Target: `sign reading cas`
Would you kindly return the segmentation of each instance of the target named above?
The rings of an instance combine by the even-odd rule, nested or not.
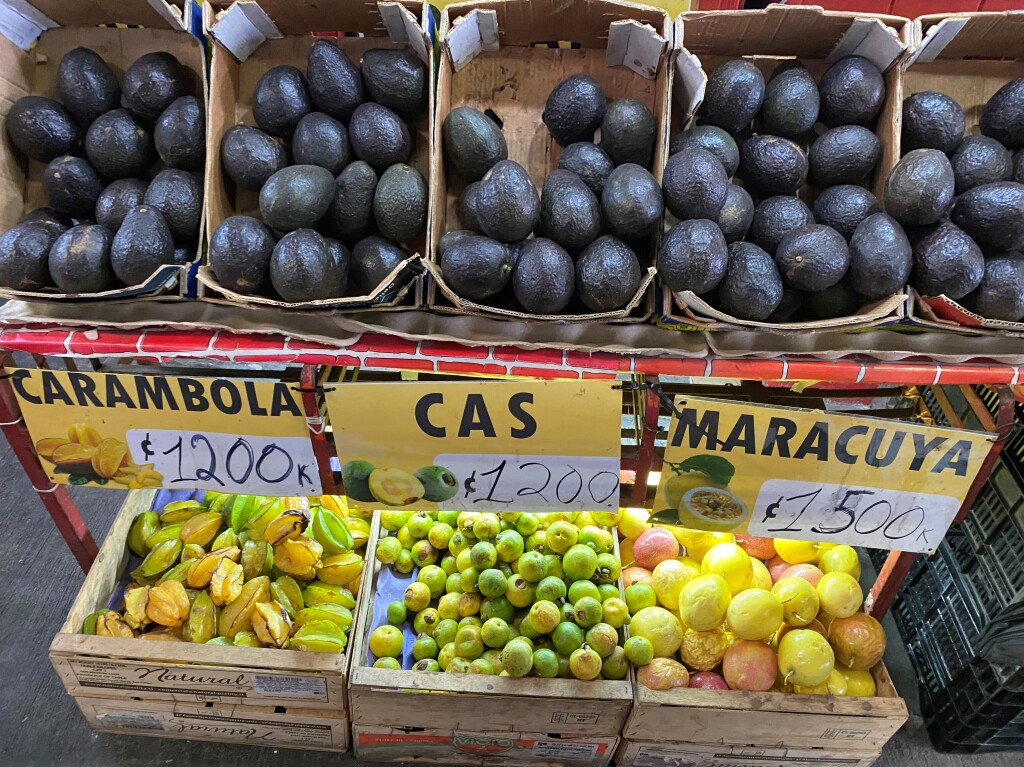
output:
[[[492,511],[570,511],[616,509],[619,503],[621,393],[610,382],[487,381],[458,383],[386,383],[346,384],[327,390],[326,401],[331,416],[346,495],[356,506]]]
[[[284,382],[16,369],[8,372],[37,452],[52,481],[67,484],[111,487],[120,489],[154,487],[203,489],[250,494],[292,496],[321,494],[321,485],[299,394]]]
[[[989,434],[865,417],[689,397],[677,399],[678,416],[672,418],[652,521],[698,529],[768,537],[800,539],[918,552],[934,551],[950,525],[992,445]]]

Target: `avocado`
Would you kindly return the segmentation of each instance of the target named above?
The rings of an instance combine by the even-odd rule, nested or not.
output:
[[[694,219],[717,219],[725,202],[729,181],[726,171],[715,155],[697,146],[690,146],[672,155],[668,160],[664,169],[662,185],[665,206],[672,215],[681,220]]]
[[[765,197],[777,195],[795,194],[806,180],[808,171],[808,162],[804,153],[798,145],[788,139],[766,135],[755,135],[743,142],[740,157],[740,172],[749,189]]]
[[[82,140],[82,132],[71,113],[55,100],[39,96],[25,96],[15,101],[6,117],[6,130],[13,144],[23,153],[32,159],[42,162],[49,162],[57,157],[77,153]]]
[[[656,180],[646,169],[635,163],[626,163],[617,167],[608,178],[602,194],[601,206],[612,233],[625,240],[635,240],[653,233],[661,227],[664,213],[664,202],[661,190]]]
[[[446,250],[455,244],[469,237],[476,235],[476,232],[469,230],[453,230],[443,235],[439,241],[436,250],[436,255],[437,259],[441,258]]]
[[[777,68],[766,85],[764,99],[760,114],[761,124],[765,133],[788,138],[800,137],[811,130],[817,121],[820,103],[817,83],[804,66],[798,62],[785,62]]]
[[[162,265],[172,263],[175,249],[170,230],[162,214],[154,207],[143,205],[129,209],[120,228],[113,237],[110,249],[110,261],[114,272],[123,283],[130,286],[141,284]]]
[[[528,240],[524,243],[512,275],[512,284],[515,297],[527,313],[538,315],[550,315],[560,313],[572,298],[575,287],[575,269],[572,258],[560,245],[549,239],[539,237]]]
[[[120,105],[121,91],[117,78],[100,55],[88,48],[78,46],[64,54],[58,65],[56,76],[56,85],[59,99],[80,125],[87,126],[102,114],[115,109]]]
[[[276,230],[286,232],[304,228],[313,228],[326,212],[335,195],[335,180],[331,173],[324,168],[312,165],[297,165],[284,168],[273,175],[262,188],[259,197],[259,206],[264,223]]]
[[[800,290],[817,291],[833,286],[843,278],[849,267],[850,257],[847,242],[837,231],[825,225],[810,224],[788,232],[780,241],[775,254],[776,265],[785,283]]]
[[[986,254],[984,275],[977,289],[964,299],[964,303],[979,315],[989,319],[1018,322],[1024,319],[1024,255],[1019,252]]]
[[[860,186],[846,184],[827,188],[815,199],[813,212],[815,221],[833,228],[849,241],[856,229],[863,220],[881,211],[881,206],[873,194]]]
[[[413,118],[426,111],[428,100],[428,73],[426,64],[410,50],[380,49],[370,49],[363,54],[361,66],[362,76],[366,89],[376,102],[407,119]]]
[[[799,315],[803,310],[807,295],[803,292],[784,285],[780,302],[765,321],[770,323],[779,324],[797,321]]]
[[[217,226],[210,238],[208,252],[209,263],[219,282],[226,289],[246,295],[266,293],[270,289],[269,263],[276,241],[269,228],[257,219],[249,216],[238,215],[227,218]]]
[[[817,138],[811,146],[808,155],[810,175],[815,184],[821,187],[860,183],[866,180],[874,170],[881,158],[882,148],[879,138],[869,130],[861,126],[850,125],[830,129]]]
[[[960,195],[977,186],[994,182],[1011,180],[1013,176],[1013,157],[1010,151],[994,139],[984,136],[966,136],[950,158],[955,180],[955,194]]]
[[[743,59],[734,59],[724,63],[712,72],[708,78],[703,101],[699,111],[704,123],[721,128],[732,134],[738,133],[749,125],[762,107],[766,88],[764,77],[758,68],[751,62]]]
[[[470,182],[479,180],[499,161],[508,159],[508,148],[504,134],[497,124],[484,113],[473,108],[461,106],[453,109],[445,118],[442,124],[442,139],[445,158],[463,178]]]
[[[460,239],[446,248],[438,261],[444,282],[459,296],[468,300],[478,302],[500,293],[510,281],[513,273],[510,250],[506,245],[493,239],[475,235]]]
[[[723,311],[742,320],[762,321],[769,317],[779,305],[783,296],[783,284],[777,267],[769,254],[754,244],[746,242],[736,242],[728,245],[728,262],[725,274],[718,286],[718,301]]]
[[[305,78],[296,67],[288,65],[279,65],[273,67],[263,74],[255,85],[252,96],[252,109],[254,120],[261,129],[272,136],[287,137],[291,135],[302,118],[312,111],[312,103]]]
[[[1024,150],[1019,150],[1014,156],[1014,165],[1013,180],[1019,183],[1024,183]]]
[[[1024,77],[1020,77],[1004,85],[989,99],[982,111],[979,122],[979,127],[982,134],[995,139],[1009,149],[1015,150],[1024,148]]]
[[[332,298],[336,283],[332,269],[334,260],[330,254],[325,239],[313,229],[301,228],[290,232],[278,241],[271,255],[269,269],[271,282],[278,295],[287,302],[294,303]]]
[[[867,217],[856,227],[849,242],[850,264],[847,276],[851,286],[859,295],[870,300],[879,299],[902,290],[907,283],[913,262],[912,247],[902,228],[896,220],[887,214],[878,212]]]
[[[368,296],[382,284],[389,274],[408,258],[408,254],[398,246],[381,237],[368,236],[356,243],[351,253],[349,277],[350,293],[355,296]]]
[[[99,173],[110,179],[116,179],[143,176],[157,158],[152,134],[147,125],[128,109],[119,109],[100,115],[88,129],[85,140],[85,152],[90,162]]]
[[[725,274],[728,261],[728,247],[724,236],[715,222],[704,219],[696,219],[678,223],[672,227],[663,239],[657,258],[657,269],[663,283],[675,292],[688,291],[703,294],[715,289]]]
[[[331,285],[329,289],[329,298],[339,298],[344,296],[347,290],[351,260],[351,254],[344,244],[333,238],[324,237],[328,258],[328,278]]]
[[[649,169],[652,161],[657,128],[655,117],[647,106],[635,98],[622,98],[609,103],[601,124],[601,141],[600,145],[617,165],[631,163],[639,165],[645,169]]]
[[[756,206],[749,234],[749,240],[770,254],[774,254],[782,237],[790,231],[815,222],[810,208],[799,198],[791,196],[776,196],[765,199]]]
[[[601,207],[596,196],[576,174],[565,170],[555,170],[545,179],[540,200],[540,228],[549,238],[562,247],[571,250],[579,250],[586,247],[598,237],[601,227]],[[657,197],[660,203],[660,190]]]
[[[504,160],[494,165],[481,181],[477,192],[476,211],[485,235],[504,243],[509,243],[526,239],[540,220],[540,203],[539,196],[530,176],[523,167],[514,161]]]
[[[105,187],[103,179],[85,159],[65,155],[54,159],[47,166],[43,173],[42,184],[44,194],[50,206],[59,213],[75,219],[91,220],[94,215],[96,202]]]
[[[921,226],[935,223],[947,212],[952,202],[955,184],[953,169],[945,155],[940,151],[932,149],[918,149],[904,155],[890,173],[884,189],[883,204],[887,213],[904,226]]]
[[[941,221],[917,239],[913,246],[913,266],[908,283],[924,296],[934,296],[945,295],[954,300],[959,300],[978,287],[984,275],[984,258],[978,245],[962,229],[947,221]]]
[[[671,139],[669,152],[671,156],[689,147],[695,146],[706,150],[719,159],[725,169],[727,176],[731,178],[738,170],[740,159],[739,149],[734,139],[725,131],[712,125],[700,125],[676,134]]]
[[[479,234],[483,234],[483,227],[480,221],[479,212],[479,202],[480,182],[473,182],[466,187],[458,202],[458,211],[459,219],[465,228]]]
[[[872,62],[862,56],[846,56],[835,62],[822,76],[818,84],[820,103],[819,119],[829,128],[850,124],[867,125],[878,115],[885,99],[886,87],[882,73]]]
[[[202,170],[205,159],[205,150],[206,130],[204,109],[194,96],[184,96],[175,100],[159,117],[154,129],[154,141],[158,155],[167,167],[190,171]]]
[[[192,260],[196,258],[196,254],[193,249],[181,247],[176,247],[173,253],[171,263],[181,266],[189,264]]]
[[[308,55],[306,74],[308,90],[313,107],[318,111],[325,113],[347,125],[355,109],[366,100],[363,79],[358,68],[349,58],[345,52],[339,49],[332,40],[318,39],[313,45]]]
[[[288,158],[283,146],[258,128],[245,125],[236,125],[226,131],[221,142],[221,160],[227,174],[239,187],[252,191],[259,191],[267,180],[275,173],[288,165]]]
[[[958,197],[952,210],[951,221],[963,230],[985,251],[1007,251],[1024,247],[1024,184],[1008,181],[977,186]]]
[[[390,167],[381,177],[376,187],[373,203],[373,211],[378,230],[382,235],[398,243],[410,242],[424,233],[426,224],[428,191],[426,183],[419,171],[408,165],[398,164]]]
[[[184,73],[180,62],[169,52],[154,52],[143,55],[133,63],[125,73],[123,81],[121,105],[140,117],[154,122],[177,98],[185,95],[185,86]]]
[[[723,234],[727,243],[744,239],[753,221],[755,207],[750,196],[744,188],[734,184],[729,184],[726,199],[718,218],[717,223]]]
[[[368,461],[360,460],[351,460],[342,466],[341,472],[344,491],[346,496],[359,502],[368,503],[376,502],[369,488],[369,477],[376,467]]]
[[[28,222],[18,224],[0,235],[0,285],[14,290],[25,291],[38,291],[53,284],[49,271],[49,253],[59,234],[45,224]]]
[[[576,142],[564,148],[558,158],[557,169],[573,172],[583,181],[599,200],[607,178],[615,168],[615,164],[604,149],[590,142]]]
[[[144,203],[160,211],[166,220],[175,244],[181,246],[188,246],[198,241],[203,205],[203,190],[196,176],[188,172],[175,169],[166,169],[157,174],[147,189],[144,199]]]
[[[902,119],[901,152],[905,153],[912,150],[926,148],[939,150],[948,155],[956,150],[963,138],[966,127],[966,122],[963,110],[957,102],[944,94],[934,91],[923,91],[912,95],[904,99],[902,107]]]
[[[548,96],[542,116],[542,120],[557,143],[563,147],[578,142],[591,142],[604,117],[606,110],[606,99],[600,84],[592,77],[585,75],[572,75],[558,83]]]
[[[809,318],[813,320],[824,320],[852,316],[864,302],[846,281],[842,280],[834,285],[819,291],[815,291],[807,294],[803,305]]]
[[[588,308],[596,312],[608,312],[623,308],[635,297],[643,278],[643,270],[634,252],[625,242],[611,235],[606,235],[597,239],[586,248],[576,263],[576,278],[579,297]]]
[[[334,185],[335,189],[332,201],[321,221],[321,227],[324,233],[351,245],[369,234],[373,226],[373,202],[378,179],[372,168],[364,161],[357,161],[352,163],[339,174]]]
[[[103,189],[95,204],[95,221],[113,232],[118,230],[129,210],[142,204],[145,196],[147,185],[138,179],[128,178],[116,180]]]
[[[379,104],[365,103],[356,108],[349,122],[349,139],[356,157],[368,163],[377,173],[381,173],[393,164],[409,162],[412,148],[410,133],[406,124],[397,114]]]
[[[293,135],[291,145],[294,163],[298,165],[316,165],[326,169],[336,176],[353,161],[353,154],[345,127],[333,117],[319,112],[311,112],[300,120]]]
[[[451,499],[457,494],[461,486],[456,476],[447,468],[439,466],[432,466],[422,468],[414,472],[414,477],[420,481],[424,488],[424,500],[435,503],[443,502]]]
[[[41,207],[33,210],[21,218],[17,223],[40,223],[53,233],[55,238],[74,225],[73,221],[68,217],[48,207]]]
[[[53,281],[62,292],[75,294],[100,292],[117,287],[117,279],[110,264],[110,251],[113,235],[105,227],[93,224],[83,224],[71,228],[58,237],[50,251],[48,259],[48,268]]]

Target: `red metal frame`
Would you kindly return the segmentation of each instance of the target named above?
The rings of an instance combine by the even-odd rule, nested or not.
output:
[[[325,421],[318,404],[317,371],[318,365],[303,365],[300,377],[300,389],[311,442],[314,454],[316,458],[323,491],[326,494],[330,495],[336,492],[325,429]]]

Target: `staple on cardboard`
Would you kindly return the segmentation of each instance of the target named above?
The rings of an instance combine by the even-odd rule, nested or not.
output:
[[[23,50],[27,51],[45,30],[58,27],[57,23],[23,0],[0,0],[0,33],[15,45]]]
[[[858,55],[868,59],[883,72],[887,71],[904,52],[905,46],[901,43],[895,30],[885,25],[877,19],[855,18],[847,31],[826,58],[826,63],[833,63],[839,59],[851,55]]]
[[[606,60],[606,66],[625,66],[642,77],[651,80],[656,78],[668,42],[649,25],[643,24],[631,19],[612,22],[609,27]]]
[[[930,28],[921,44],[908,59],[907,67],[917,63],[931,63],[939,56],[946,47],[968,23],[968,18],[949,18]]]
[[[392,42],[407,44],[422,61],[429,64],[429,58],[431,54],[425,34],[414,15],[404,6],[396,2],[379,2],[377,7]]]
[[[210,31],[211,35],[239,61],[245,61],[266,39],[280,39],[284,36],[267,14],[256,2],[236,2],[219,16],[215,25]]]
[[[497,14],[494,10],[474,9],[469,14],[456,20],[446,39],[446,44],[455,72],[459,71],[467,65],[482,51],[498,51],[499,46]]]

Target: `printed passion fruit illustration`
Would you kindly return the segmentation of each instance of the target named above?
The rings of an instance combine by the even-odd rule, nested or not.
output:
[[[370,473],[368,483],[370,492],[377,501],[383,504],[391,506],[405,506],[416,502],[424,498],[425,492],[424,485],[414,476],[400,469],[381,469],[377,468]]]
[[[679,523],[686,527],[724,532],[734,529],[744,521],[749,513],[745,503],[730,491],[717,487],[694,487],[685,494],[678,509]]]
[[[370,489],[369,480],[371,473],[377,468],[366,460],[351,460],[344,464],[341,471],[345,494],[350,498],[358,502],[371,503],[376,500]]]
[[[459,482],[456,476],[447,468],[435,465],[422,468],[414,472],[414,477],[422,483],[424,490],[423,499],[435,503],[447,501],[455,496],[459,488]]]
[[[666,481],[664,491],[667,504],[673,508],[679,508],[685,494],[698,487],[716,487],[727,490],[730,482],[735,473],[735,469],[729,461],[719,456],[709,455],[697,455],[678,463],[667,464],[675,474]]]
[[[650,521],[659,524],[680,525],[684,527],[725,532],[734,529],[747,517],[747,506],[730,491],[729,484],[735,474],[735,467],[726,459],[717,455],[702,454],[689,457],[678,463],[666,462],[667,470],[674,473],[664,482],[663,493],[666,507],[650,517]]]

